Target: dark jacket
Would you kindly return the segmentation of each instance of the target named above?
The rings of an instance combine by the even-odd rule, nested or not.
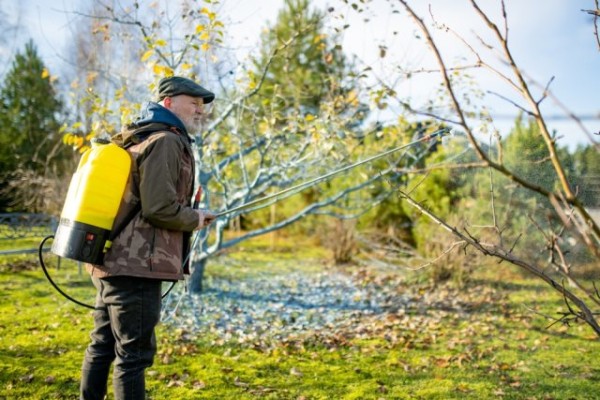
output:
[[[172,112],[156,103],[148,103],[144,109],[141,118],[122,132],[113,137],[113,142],[127,149],[132,158],[132,166],[130,175],[114,226],[125,225],[104,257],[104,266],[91,265],[87,268],[93,276],[101,277],[114,276],[131,276],[165,280],[183,280],[182,263],[186,256],[183,253],[190,234],[199,224],[198,213],[191,206],[194,181],[194,158],[191,146],[191,141],[182,123]]]

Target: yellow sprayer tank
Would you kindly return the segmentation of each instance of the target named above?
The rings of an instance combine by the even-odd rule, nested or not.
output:
[[[55,236],[52,248],[52,252],[62,257],[95,264],[102,264],[106,245],[127,183],[131,166],[131,158],[127,151],[108,141],[95,138],[92,142],[92,147],[83,154],[77,169],[72,178],[60,218],[60,223]]]

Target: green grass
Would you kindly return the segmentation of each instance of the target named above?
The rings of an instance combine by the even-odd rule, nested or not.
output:
[[[443,285],[434,290],[414,277],[403,277],[397,290],[422,297],[424,303],[411,308],[406,315],[369,320],[363,326],[365,334],[335,329],[337,335],[323,336],[319,332],[279,342],[241,344],[218,337],[207,330],[198,335],[164,325],[158,328],[159,350],[154,365],[147,372],[148,396],[152,399],[486,399],[599,399],[600,363],[600,342],[585,325],[544,329],[550,322],[539,314],[552,314],[564,307],[560,297],[540,283],[520,276],[507,266],[500,272],[481,271],[474,283],[461,291]],[[55,293],[36,264],[36,256],[0,257],[0,399],[78,399],[79,368],[92,324],[91,312],[68,302]],[[323,261],[324,252],[305,243],[307,258],[296,260],[293,246],[282,246],[282,253],[270,249],[266,239],[244,244],[244,248],[215,260],[207,267],[207,275],[232,279],[249,279],[254,274],[275,274],[301,270],[309,274],[328,268]],[[87,302],[93,302],[93,289],[85,273],[79,275],[76,263],[63,262],[59,271],[54,266],[51,272],[68,293]],[[446,305],[456,305],[459,299],[463,311],[445,310]],[[428,293],[434,293],[439,301],[427,303]],[[377,279],[376,272],[369,279]]]

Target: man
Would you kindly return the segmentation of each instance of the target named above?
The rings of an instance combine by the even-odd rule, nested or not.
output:
[[[148,102],[140,118],[111,140],[127,149],[133,159],[131,173],[114,226],[120,231],[105,256],[103,265],[87,265],[97,291],[91,342],[86,351],[82,368],[81,399],[103,399],[106,393],[110,365],[114,362],[113,383],[115,399],[145,399],[144,370],[152,364],[156,349],[154,329],[159,321],[161,304],[161,282],[183,280],[183,264],[186,260],[186,250],[191,232],[208,226],[215,218],[214,214],[191,207],[194,179],[194,160],[190,135],[197,132],[206,118],[205,106],[214,100],[214,94],[191,80],[181,77],[168,77],[161,80],[158,87],[159,103]]]

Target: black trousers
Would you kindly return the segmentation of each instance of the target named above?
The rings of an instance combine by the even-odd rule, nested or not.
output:
[[[83,363],[80,392],[80,400],[101,400],[105,398],[110,367],[114,360],[113,381],[114,395],[116,400],[141,400],[145,398],[145,383],[144,372],[147,367],[151,366],[156,352],[155,327],[159,323],[161,306],[161,281],[130,277],[111,277],[102,279],[92,278],[97,291],[94,315],[94,328],[90,336],[91,341],[86,350]]]

